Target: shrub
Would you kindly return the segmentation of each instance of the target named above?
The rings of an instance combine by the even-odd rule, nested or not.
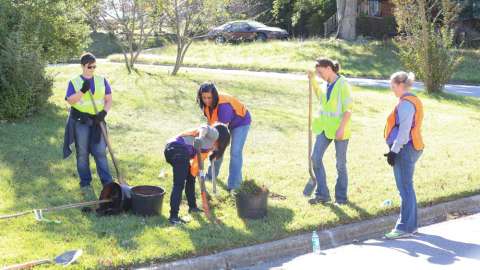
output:
[[[25,117],[33,114],[46,104],[49,97],[52,93],[52,79],[46,75],[44,62],[38,56],[35,52],[28,52],[22,49],[22,46],[18,40],[14,41],[8,37],[4,43],[0,45],[0,119],[6,119],[10,120]]]
[[[250,194],[255,195],[268,190],[265,186],[259,186],[254,179],[248,179],[244,181],[243,181],[238,191],[238,194],[242,193],[246,194]]]

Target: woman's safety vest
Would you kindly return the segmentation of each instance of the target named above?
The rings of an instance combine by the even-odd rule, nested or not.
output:
[[[100,76],[94,76],[93,78],[95,87],[95,91],[93,95],[94,100],[98,111],[104,110],[105,90],[105,85],[104,78]],[[87,113],[91,115],[95,115],[95,111],[89,93],[85,93],[82,97],[78,102],[72,105],[72,107],[83,113]],[[75,92],[79,92],[82,87],[84,80],[80,77],[82,76],[78,76],[70,81],[74,88]]]
[[[336,132],[339,128],[345,112],[352,107],[352,101],[350,87],[344,77],[340,76],[335,83],[330,96],[330,98],[327,102],[327,95],[326,91],[320,90],[316,82],[314,82],[314,87],[317,93],[319,100],[319,106],[318,115],[313,119],[312,130],[315,134],[321,134],[323,131],[328,139],[336,139]],[[349,139],[351,135],[351,120],[349,119],[345,126],[344,135],[342,139],[343,140]]]
[[[193,176],[197,176],[199,173],[199,166],[197,154],[195,154],[193,158],[190,159],[190,174]],[[199,132],[198,129],[193,129],[195,130],[190,130],[183,133],[179,136],[186,137],[188,137],[189,136],[194,138],[199,136]],[[202,151],[201,156],[201,157],[203,161],[207,159],[211,150],[207,150],[209,151]]]
[[[424,113],[423,109],[423,105],[420,99],[416,96],[412,94],[404,96],[400,98],[400,102],[399,103],[403,100],[409,101],[413,104],[415,108],[415,112],[413,124],[410,133],[412,139],[412,143],[415,150],[419,151],[424,149],[424,145],[421,133],[421,129],[423,120]],[[388,116],[385,128],[384,135],[385,139],[387,139],[394,128],[397,127],[398,129],[397,116],[397,110],[398,104],[389,116]]]
[[[232,96],[227,94],[221,93],[223,94],[219,94],[219,98],[217,107],[215,108],[214,109],[212,113],[210,113],[210,109],[206,106],[204,108],[204,114],[207,118],[209,125],[213,125],[214,123],[218,121],[218,108],[220,104],[225,104],[227,103],[231,105],[236,115],[237,115],[241,117],[245,117],[247,110],[246,106],[239,101],[239,100]]]

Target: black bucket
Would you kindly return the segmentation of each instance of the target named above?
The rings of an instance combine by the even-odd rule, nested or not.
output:
[[[267,215],[268,197],[269,191],[263,191],[257,194],[249,194],[240,192],[236,194],[236,204],[238,216],[241,218],[254,219],[259,219],[264,217]]]
[[[131,189],[132,199],[132,210],[134,214],[139,215],[145,216],[160,215],[162,210],[163,200],[165,192],[163,188],[155,186],[144,185],[142,186],[136,186]]]
[[[106,203],[101,203],[99,208],[97,210],[97,214],[102,215],[115,215],[124,212],[128,211],[131,207],[131,187],[126,185],[122,185],[115,182],[113,182],[104,186],[101,192],[99,200],[104,200],[108,199],[113,201]]]

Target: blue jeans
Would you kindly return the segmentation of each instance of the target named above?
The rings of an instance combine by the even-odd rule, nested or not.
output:
[[[106,156],[106,144],[103,135],[98,143],[91,142],[91,131],[92,127],[91,123],[82,123],[76,120],[75,125],[75,143],[76,151],[77,169],[80,179],[80,187],[89,186],[92,180],[92,177],[89,164],[89,158],[90,154],[94,157],[96,164],[97,172],[103,185],[105,185],[113,181],[109,170],[107,157]]]
[[[246,125],[244,126],[240,126],[231,130],[231,140],[230,157],[229,172],[227,188],[230,189],[238,189],[242,181],[243,152],[243,148],[249,131],[250,125]],[[215,160],[215,175],[219,176],[218,175],[223,159],[223,158]],[[211,165],[208,169],[207,179],[212,179],[211,169]]]
[[[326,181],[326,175],[323,163],[323,157],[325,152],[332,140],[327,138],[323,132],[317,136],[312,155],[313,169],[316,177],[317,183],[316,196],[324,200],[329,200],[330,198],[329,192]],[[346,156],[348,145],[348,140],[334,140],[336,153],[336,166],[338,175],[335,188],[335,197],[337,202],[347,202],[347,195],[348,177],[346,163],[347,163]]]
[[[401,198],[400,215],[395,226],[395,229],[405,232],[411,233],[418,228],[416,195],[414,190],[413,179],[415,164],[423,152],[415,150],[411,143],[407,143],[397,155],[395,159],[395,163],[393,169],[397,187]]]

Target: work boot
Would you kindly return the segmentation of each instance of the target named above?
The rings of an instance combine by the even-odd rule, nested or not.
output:
[[[90,186],[87,186],[81,187],[81,192],[84,203],[85,202],[97,200],[93,187],[89,185]],[[98,205],[94,205],[92,206],[86,206],[81,209],[83,213],[84,212],[87,213],[93,211],[95,211]]]

